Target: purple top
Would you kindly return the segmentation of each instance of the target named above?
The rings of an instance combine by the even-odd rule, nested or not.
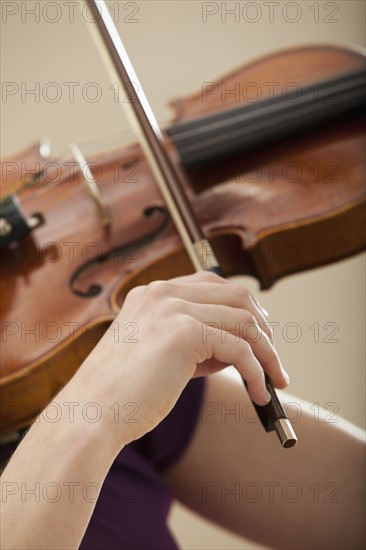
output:
[[[125,447],[115,460],[102,487],[94,512],[80,546],[81,550],[117,550],[171,550],[179,547],[167,527],[166,522],[173,496],[163,481],[160,474],[175,464],[185,451],[196,425],[204,390],[204,378],[197,378],[190,381],[171,412],[154,430]]]
[[[166,418],[153,430],[125,447],[116,458],[102,486],[96,506],[80,546],[80,550],[173,550],[179,547],[167,527],[166,522],[173,495],[163,481],[161,475],[179,460],[188,445],[197,422],[204,391],[205,378],[195,378],[190,381],[182,393],[175,406]],[[5,464],[17,446],[17,443],[0,446],[0,462]]]

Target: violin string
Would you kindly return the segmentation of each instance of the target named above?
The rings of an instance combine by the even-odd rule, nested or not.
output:
[[[64,177],[58,178],[58,180],[53,182],[51,181],[46,182],[40,178],[36,181],[31,181],[23,185],[22,189],[26,189],[33,186],[32,193],[27,196],[22,198],[22,204],[26,205],[35,201],[34,200],[46,194],[50,194],[52,190],[61,185],[70,182],[66,176]],[[73,178],[77,178],[76,184],[72,188],[67,190],[57,197],[42,204],[42,212],[46,212],[51,208],[62,202],[71,195],[77,192],[80,188],[80,184],[86,183],[82,175],[80,167],[73,172]],[[61,167],[61,162],[65,163],[72,158],[69,150],[61,156],[61,160],[58,162]],[[38,188],[35,186],[41,186]]]
[[[237,141],[243,133],[253,135],[264,127],[267,123],[265,115],[266,111],[262,105],[243,106],[238,109],[230,109],[225,113],[206,117],[202,120],[198,120],[173,126],[168,133],[177,147],[180,154],[191,155],[203,148],[221,146]],[[39,176],[12,184],[0,197],[1,202],[9,196],[29,187],[35,187],[32,196],[24,197],[25,203],[50,191],[68,178],[62,176],[58,181],[45,183],[42,179],[42,172]],[[108,136],[91,139],[84,143],[82,147],[85,156],[92,156],[94,151],[98,150],[101,155],[101,149],[107,150],[117,146],[124,147],[126,142],[130,139],[131,133],[129,128]],[[346,98],[351,92],[352,100],[354,94],[363,96],[363,75],[358,70],[344,75],[337,80],[342,83],[343,101],[350,101]],[[280,116],[284,122],[283,106],[291,113],[295,107],[296,117],[299,118],[300,105],[285,106],[281,100],[277,106],[281,111]],[[71,158],[70,151],[59,156],[60,160],[57,164],[66,166],[67,160]],[[305,111],[309,104],[309,93],[302,98],[301,105],[302,110]],[[310,106],[313,110],[313,98],[310,94]],[[266,105],[273,111],[276,105]],[[49,204],[54,204],[62,200],[59,198]],[[235,123],[234,128],[230,120],[234,117]],[[252,116],[248,116],[248,110],[253,111]],[[50,177],[46,172],[45,178]],[[37,190],[35,186],[42,186]],[[44,177],[46,163],[43,172]],[[50,163],[54,166],[55,162]]]
[[[47,202],[42,204],[42,213],[46,212],[58,205],[62,203],[65,199],[70,197],[80,191],[80,186],[84,186],[87,191],[87,182],[83,177],[80,170],[80,177],[78,177],[78,180],[74,186],[66,190],[60,195],[56,198],[52,199]],[[28,197],[27,196],[28,201],[33,200],[34,197],[32,193],[32,197]],[[26,204],[27,200],[24,200],[23,203]],[[89,192],[86,196],[90,197]],[[62,183],[67,183],[66,181]]]
[[[78,185],[74,186],[63,193],[57,198],[50,200],[43,205],[42,206],[42,212],[46,212],[50,210],[52,208],[63,202],[67,198],[76,193],[80,189],[80,185],[84,183],[82,179],[76,184]]]
[[[289,92],[287,96],[278,95],[250,104],[244,104],[239,107],[229,107],[224,111],[220,111],[198,119],[174,125],[166,131],[177,148],[180,157],[185,166],[192,166],[196,162],[202,162],[219,155],[237,150],[243,151],[254,146],[264,146],[269,137],[277,139],[281,136],[286,136],[300,128],[302,129],[343,115],[365,107],[365,93],[366,79],[364,70],[357,69],[343,74],[335,78],[304,86],[297,97],[297,91]]]
[[[9,186],[6,191],[1,193],[0,196],[0,204],[4,201],[10,196],[15,194],[27,185],[30,183],[28,182],[19,182],[19,181]]]
[[[83,151],[85,156],[98,155],[109,149],[116,147],[124,147],[132,142],[134,135],[131,129],[126,129],[109,135],[90,139],[81,143],[80,147]],[[64,181],[61,177],[61,181],[44,183],[42,179],[42,172],[39,178],[23,178],[9,186],[6,190],[0,194],[0,203],[4,201],[7,197],[27,189],[34,186],[34,191],[32,194],[32,200],[34,199],[34,195],[39,196],[48,191]],[[55,160],[49,161],[53,164],[58,163],[60,166],[71,158],[69,150],[54,158],[62,158],[59,161]],[[42,189],[35,189],[38,185],[43,185]],[[29,201],[29,197],[24,198],[25,203]],[[47,167],[47,162],[44,163]]]

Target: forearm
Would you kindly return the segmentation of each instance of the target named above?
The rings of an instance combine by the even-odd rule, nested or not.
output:
[[[72,381],[43,412],[33,425],[17,449],[1,478],[2,501],[1,505],[2,549],[29,548],[78,548],[93,511],[99,490],[120,447],[120,437],[117,443],[108,417],[103,416],[96,422],[87,421],[85,416],[77,414],[71,416],[69,403],[82,403],[83,398],[87,401],[85,392],[77,379]],[[55,418],[55,410],[57,410],[57,422],[46,420]]]
[[[96,493],[92,499],[86,490],[100,487],[116,455],[127,444],[155,428],[174,406],[185,386],[195,373],[202,375],[222,369],[225,365],[233,364],[248,383],[249,396],[260,405],[268,401],[263,368],[277,388],[285,387],[287,383],[280,361],[272,345],[264,312],[246,290],[211,273],[203,272],[165,282],[161,281],[133,289],[126,298],[112,331],[108,330],[69,383],[53,402],[60,413],[57,423],[51,421],[56,412],[48,406],[22,442],[3,476],[3,548],[73,548],[79,545],[94,508]],[[78,409],[95,402],[99,408],[99,421],[93,422],[79,414],[70,422],[70,404],[79,404]],[[252,342],[242,337],[248,324],[256,326],[261,338]],[[125,420],[117,414],[128,405],[134,406],[133,420]],[[135,339],[127,338],[125,329],[132,324],[137,330]],[[222,328],[210,332],[208,325]],[[28,494],[33,489],[36,495]]]
[[[297,410],[301,412],[295,425],[300,444],[292,449],[281,449],[274,434],[266,434],[253,416],[241,384],[219,375],[208,380],[201,419],[189,448],[181,460],[166,475],[166,482],[182,502],[207,518],[238,534],[272,548],[291,549],[364,549],[365,480],[364,476],[365,450],[361,430],[347,425],[344,430],[344,421],[333,417],[333,423],[326,423],[320,413],[316,421],[308,403],[287,394],[281,394],[281,402],[296,404]],[[223,451],[218,453],[216,441],[220,441]],[[212,404],[218,404],[217,410],[213,409]]]

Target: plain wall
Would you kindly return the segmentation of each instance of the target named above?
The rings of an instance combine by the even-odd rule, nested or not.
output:
[[[204,82],[210,82],[256,57],[284,48],[305,44],[326,43],[364,47],[365,25],[365,3],[351,0],[333,2],[300,0],[296,2],[220,2],[174,1],[109,2],[120,33],[155,113],[162,127],[167,126],[172,115],[168,105],[170,100],[200,90]],[[2,80],[8,92],[13,85],[14,95],[3,96],[1,106],[2,156],[16,153],[36,139],[46,137],[50,139],[55,159],[73,142],[83,145],[93,140],[96,151],[103,138],[120,133],[121,140],[134,142],[125,117],[110,88],[111,83],[88,31],[87,12],[82,15],[73,3],[40,1],[14,2],[2,1],[2,15]],[[314,403],[336,408],[338,413],[361,426],[365,425],[364,335],[365,331],[364,256],[359,256],[334,265],[283,279],[269,291],[260,292],[256,281],[249,278],[241,279],[258,297],[270,313],[270,320],[279,323],[275,333],[275,342],[291,378],[291,392]],[[172,527],[184,548],[254,548],[253,543],[246,543],[193,517],[176,505],[171,520]],[[293,343],[294,334],[284,329],[289,322],[300,327],[299,340]],[[62,94],[58,101],[52,102],[52,82]],[[326,342],[332,326],[337,327],[336,342]],[[319,341],[314,337],[313,323],[319,323]],[[70,96],[70,82],[76,83],[74,100]],[[93,101],[95,89],[100,93],[99,101]],[[36,89],[36,96],[24,92]]]

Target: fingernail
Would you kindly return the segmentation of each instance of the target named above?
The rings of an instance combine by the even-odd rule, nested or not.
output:
[[[266,400],[265,404],[267,404],[271,401],[271,397],[270,393],[266,390],[265,394],[266,396]]]
[[[282,371],[282,373],[288,384],[290,381],[290,379],[288,374],[283,367],[281,367]]]
[[[268,318],[269,316],[269,314],[267,310],[263,307],[261,307],[261,309],[264,315]]]

